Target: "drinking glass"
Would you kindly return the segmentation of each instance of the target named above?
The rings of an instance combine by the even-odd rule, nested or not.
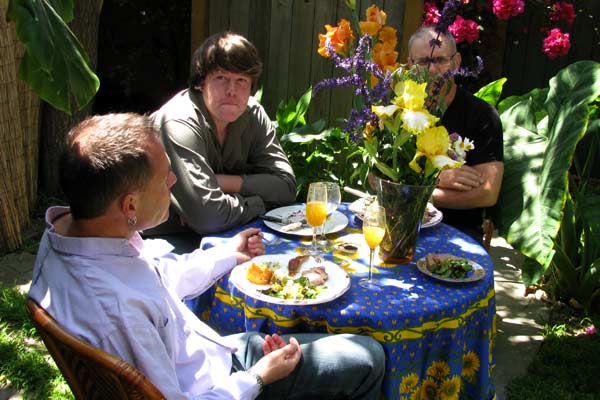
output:
[[[359,286],[369,289],[375,289],[379,290],[380,288],[377,284],[377,280],[372,278],[372,268],[374,251],[384,238],[386,222],[385,215],[385,209],[376,203],[372,203],[365,211],[363,218],[363,235],[367,244],[370,248],[369,269],[369,273],[368,278],[362,278],[359,282]]]
[[[319,258],[319,251],[317,245],[317,228],[325,222],[327,214],[327,186],[322,182],[318,182],[309,184],[306,206],[306,216],[308,224],[313,228],[313,237],[312,248],[309,254],[316,258]]]
[[[327,208],[326,206],[327,215],[325,223],[321,226],[321,234],[319,240],[319,244],[322,246],[328,246],[332,244],[330,242],[325,235],[326,225],[326,221],[339,206],[341,203],[341,193],[340,188],[338,184],[334,182],[323,182],[327,187]]]

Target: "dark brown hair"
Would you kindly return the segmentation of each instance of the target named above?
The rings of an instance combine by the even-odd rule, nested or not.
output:
[[[143,190],[152,176],[152,165],[147,153],[148,141],[158,137],[148,117],[132,113],[124,113],[90,117],[75,126],[67,135],[67,142],[59,163],[60,184],[71,208],[73,219],[89,219],[103,215],[111,203],[121,195],[130,191]]]
[[[190,72],[190,77],[189,88],[193,91],[203,83],[208,74],[218,69],[220,69],[230,72],[243,74],[251,78],[253,85],[255,85],[262,71],[262,65],[256,47],[243,36],[230,32],[223,32],[211,36],[205,40],[201,46],[197,49],[192,57]]]

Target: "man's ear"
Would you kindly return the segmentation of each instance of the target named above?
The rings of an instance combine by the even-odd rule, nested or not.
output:
[[[462,62],[462,58],[461,53],[457,51],[456,55],[454,56],[453,60],[455,64],[455,68],[453,69],[457,69],[460,68]]]
[[[121,211],[127,219],[132,219],[136,216],[137,208],[137,195],[131,192],[123,195],[120,200],[119,207]]]

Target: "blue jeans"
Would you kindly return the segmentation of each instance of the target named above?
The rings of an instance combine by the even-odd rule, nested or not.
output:
[[[385,371],[385,356],[382,346],[371,337],[351,334],[340,334],[336,335],[299,333],[294,335],[283,335],[287,343],[290,336],[295,337],[301,345],[302,357],[297,367],[288,377],[265,386],[264,390],[258,399],[379,399],[381,395],[381,386]],[[247,370],[264,355],[262,348],[264,333],[248,332],[229,336],[235,338],[238,351],[235,355]]]

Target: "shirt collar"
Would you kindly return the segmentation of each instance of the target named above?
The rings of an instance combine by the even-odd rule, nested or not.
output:
[[[69,237],[58,234],[52,222],[61,216],[70,212],[69,207],[54,206],[49,208],[46,212],[47,235],[50,244],[56,251],[81,256],[113,255],[136,257],[140,255],[144,248],[143,241],[137,232],[128,240],[124,238],[84,237]]]

